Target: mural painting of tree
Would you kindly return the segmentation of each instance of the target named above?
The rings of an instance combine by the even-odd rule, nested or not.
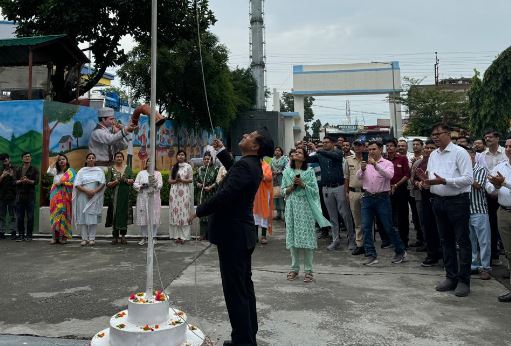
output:
[[[83,129],[82,125],[80,121],[76,121],[73,125],[72,135],[76,140],[76,145],[77,149],[79,147],[79,143],[78,141],[83,135]]]
[[[60,124],[64,124],[69,122],[79,109],[79,107],[75,105],[52,102],[45,102],[43,112],[43,134],[42,157],[42,166],[41,168],[42,172],[46,172],[49,165],[49,151],[51,134],[56,127]]]

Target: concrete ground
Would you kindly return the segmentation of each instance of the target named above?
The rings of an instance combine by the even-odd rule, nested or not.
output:
[[[435,292],[434,286],[444,275],[441,267],[421,268],[419,264],[424,254],[409,251],[409,262],[397,265],[391,264],[392,250],[379,250],[379,264],[373,267],[362,267],[363,257],[350,255],[345,245],[341,251],[327,252],[325,240],[320,240],[314,261],[315,283],[303,284],[303,272],[298,280],[290,282],[285,279],[290,263],[290,257],[285,245],[283,225],[278,223],[268,245],[258,245],[253,257],[253,276],[257,297],[259,320],[258,341],[260,345],[511,345],[511,304],[498,303],[496,297],[507,290],[498,280],[481,281],[473,275],[471,296],[457,299],[452,293]],[[27,243],[0,240],[0,292],[0,345],[84,345],[98,331],[107,327],[111,315],[124,308],[130,292],[145,290],[145,251],[133,241],[126,247],[113,247],[106,241],[99,241],[96,247],[80,247],[78,242],[63,245],[49,245],[47,238]],[[229,338],[230,328],[221,289],[216,248],[205,242],[190,242],[182,246],[161,240],[156,247],[159,271],[155,271],[155,287],[165,286],[172,304],[187,312],[189,321],[198,326],[217,344]],[[496,267],[495,272],[503,273],[505,269]]]

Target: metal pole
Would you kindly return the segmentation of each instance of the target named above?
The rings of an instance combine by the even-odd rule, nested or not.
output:
[[[392,100],[393,98],[394,119],[394,137],[397,138],[398,136],[397,120],[396,101],[395,79],[394,72],[394,64],[395,63],[391,62],[392,72],[393,95]]]
[[[150,124],[150,155],[149,153],[150,163],[148,170],[149,175],[154,177],[155,163],[156,124],[155,120],[156,110],[156,75],[157,53],[157,0],[152,0],[151,31],[151,103],[151,112],[149,120]],[[154,242],[153,238],[154,218],[154,188],[150,187],[149,193],[148,210],[148,236],[147,259],[146,297],[146,299],[152,299],[153,285],[153,256]]]
[[[32,99],[32,83],[33,65],[33,52],[31,47],[29,47],[29,66],[28,92],[27,99],[30,100]]]

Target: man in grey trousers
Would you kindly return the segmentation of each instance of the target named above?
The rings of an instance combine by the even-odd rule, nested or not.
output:
[[[332,232],[333,242],[326,248],[329,250],[335,250],[340,248],[339,219],[338,215],[340,214],[348,232],[348,248],[352,251],[355,247],[355,234],[352,216],[344,188],[343,159],[343,153],[335,149],[335,139],[327,136],[323,140],[323,150],[318,150],[311,144],[310,149],[314,151],[309,157],[309,162],[314,162],[319,163],[321,170],[322,192],[332,225]]]

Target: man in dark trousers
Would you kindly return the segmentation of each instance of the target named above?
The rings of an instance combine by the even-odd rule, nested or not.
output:
[[[231,341],[225,341],[222,345],[256,345],[256,334],[258,330],[255,293],[251,275],[251,256],[256,245],[257,235],[255,228],[253,214],[253,201],[262,179],[261,159],[265,156],[271,156],[273,152],[273,142],[265,130],[259,130],[244,135],[239,144],[242,155],[241,159],[235,162],[219,140],[214,140],[213,146],[217,152],[217,157],[228,171],[216,194],[208,201],[198,206],[196,210],[196,215],[192,215],[190,219],[211,215],[209,223],[209,241],[217,246],[223,290],[229,317],[232,328]]]
[[[35,189],[35,187],[39,181],[39,171],[35,167],[31,165],[32,157],[30,152],[25,152],[21,155],[23,163],[15,172],[16,197],[17,219],[18,236],[15,241],[31,241],[32,239],[34,224]],[[26,228],[25,227],[25,214],[27,219]]]

